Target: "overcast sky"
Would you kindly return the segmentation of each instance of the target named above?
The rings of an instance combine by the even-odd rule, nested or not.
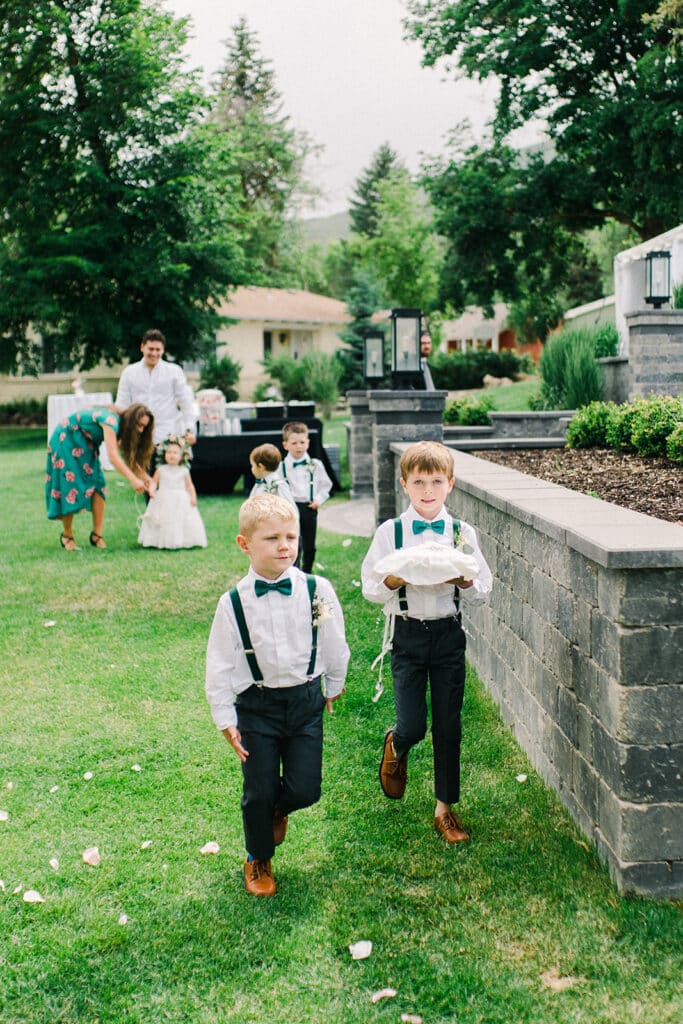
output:
[[[406,12],[403,0],[163,0],[167,9],[178,16],[190,16],[193,24],[188,51],[190,67],[203,67],[208,76],[222,65],[233,27],[242,14],[259,41],[261,55],[271,62],[284,110],[295,127],[306,132],[324,149],[310,173],[325,195],[308,215],[323,215],[347,209],[354,183],[382,142],[388,142],[412,172],[419,168],[421,154],[433,156],[443,152],[446,133],[467,118],[479,136],[491,114],[495,88],[466,80],[456,81],[442,70],[420,67],[421,46],[403,41],[402,20]]]

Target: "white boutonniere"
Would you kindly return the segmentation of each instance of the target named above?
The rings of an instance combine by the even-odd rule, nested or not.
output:
[[[332,606],[320,597],[316,596],[313,601],[312,606],[312,622],[313,626],[318,627],[322,625],[326,622],[332,620]]]

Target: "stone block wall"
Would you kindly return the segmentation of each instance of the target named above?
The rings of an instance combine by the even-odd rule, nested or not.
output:
[[[626,315],[629,337],[629,400],[639,397],[647,398],[650,394],[661,395],[679,395],[683,393],[683,310],[652,309],[640,311]]]
[[[543,778],[556,790],[578,826],[593,842],[620,890],[660,898],[683,898],[683,534],[680,527],[585,496],[454,450],[456,485],[448,500],[451,512],[477,527],[483,551],[495,576],[490,604],[469,609],[464,603],[469,659],[500,708],[503,717]],[[396,492],[396,511],[404,508],[403,492]],[[404,446],[392,446],[395,460]]]

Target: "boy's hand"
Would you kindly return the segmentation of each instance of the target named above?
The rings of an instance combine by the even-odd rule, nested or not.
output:
[[[333,708],[333,703],[340,698],[342,694],[346,692],[344,687],[341,692],[334,697],[330,698],[326,698],[326,703],[327,711],[330,715],[334,713]]]
[[[317,510],[319,506],[318,503],[314,502],[310,502],[307,506],[313,510]]]
[[[448,584],[454,585],[460,589],[466,589],[470,588],[473,584],[473,580],[467,580],[461,577],[459,577],[447,581]]]
[[[244,763],[249,755],[249,752],[241,745],[241,735],[236,726],[231,726],[226,729],[223,732],[226,738],[241,761]]]
[[[395,590],[405,585],[405,580],[397,576],[390,574],[383,581],[384,584],[388,589]]]

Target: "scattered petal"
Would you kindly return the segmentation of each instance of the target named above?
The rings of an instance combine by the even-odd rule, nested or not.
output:
[[[541,975],[541,981],[544,987],[551,989],[553,991],[563,991],[577,984],[578,979],[570,975],[564,976],[560,975],[558,968],[554,967]]]
[[[170,576],[170,573],[168,572],[161,572],[163,573],[159,573],[159,578],[165,578]]]
[[[4,893],[6,890],[6,889],[4,881],[1,878],[0,881],[0,888]]]
[[[162,866],[162,870],[165,871],[169,870],[168,869],[168,864],[163,864]]]
[[[345,538],[342,543],[342,547],[346,548],[350,546],[354,542],[349,538]]]
[[[153,841],[151,840],[144,840],[141,845],[141,849],[147,849],[151,846]]]
[[[400,1018],[403,1024],[422,1024],[423,1019],[420,1015],[408,1013],[402,1013]]]
[[[44,627],[49,628],[49,627],[53,627],[57,624],[55,620],[46,620],[44,623]]]
[[[139,764],[135,764],[131,766],[131,770],[137,772],[143,771],[140,765]]]
[[[91,771],[86,771],[83,775],[84,780],[90,781],[94,776],[94,773]]]
[[[23,902],[31,904],[44,903],[45,901],[38,891],[30,889],[25,892],[23,896]]]
[[[519,783],[523,783],[527,781],[527,775],[523,773],[521,773],[516,776],[516,781]]]
[[[116,486],[121,488],[125,486],[124,482],[122,481],[116,481]]]
[[[353,579],[351,580],[353,586],[360,587],[361,585],[361,581]]]
[[[51,858],[49,862],[50,867],[55,871],[55,872],[59,870],[59,862],[57,858]]]
[[[398,994],[396,989],[388,987],[374,992],[371,998],[373,1004],[377,1003],[383,999],[392,998]]]
[[[316,568],[323,570],[325,569],[325,566],[319,562],[315,562]]]
[[[348,948],[353,960],[359,960],[368,958],[372,954],[373,945],[371,941],[367,940],[359,940],[358,942],[350,944]]]
[[[8,781],[6,784],[6,788],[10,791],[14,788],[14,784],[12,781]]]
[[[205,855],[217,854],[220,849],[218,842],[214,841],[209,841],[201,848],[200,852]]]
[[[0,821],[7,821],[9,818],[9,812],[5,810],[0,810]]]
[[[53,785],[50,789],[49,793],[54,793],[58,791],[59,787],[58,785]]]
[[[23,888],[22,885],[18,885],[13,891],[13,894],[18,894],[22,889]]]
[[[118,924],[122,926],[124,926],[127,924],[129,920],[128,916],[124,913],[123,913],[119,916],[118,920]]]
[[[95,867],[99,865],[101,860],[100,854],[98,848],[94,846],[89,847],[83,852],[82,857],[83,862],[91,866]]]

